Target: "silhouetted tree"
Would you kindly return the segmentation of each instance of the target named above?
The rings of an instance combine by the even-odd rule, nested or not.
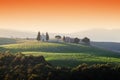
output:
[[[63,36],[63,41],[65,41],[65,36]]]
[[[80,39],[79,38],[75,38],[74,41],[74,43],[79,43]]]
[[[86,37],[82,39],[82,42],[86,43],[84,44],[90,45],[90,39]]]
[[[49,39],[49,35],[47,31],[46,33],[46,41],[50,40]]]
[[[61,36],[60,35],[56,35],[55,38],[59,41],[60,38],[61,40]]]
[[[37,39],[39,42],[41,39],[41,37],[40,32],[38,32]]]

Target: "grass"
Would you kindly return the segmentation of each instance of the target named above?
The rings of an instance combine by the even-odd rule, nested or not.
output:
[[[95,47],[82,45],[78,44],[66,43],[55,43],[45,42],[29,41],[25,41],[24,43],[20,43],[12,44],[2,45],[0,49],[0,51],[4,51],[8,50],[13,53],[20,52],[21,52],[26,55],[35,55],[33,56],[43,55],[47,61],[51,63],[52,65],[57,66],[66,66],[73,67],[83,63],[86,63],[92,65],[90,64],[104,63],[108,63],[119,64],[120,62],[120,58],[119,60],[120,55],[117,53],[106,50],[100,49]]]
[[[18,41],[16,39],[6,38],[0,38],[0,45],[11,44],[16,43]]]
[[[23,52],[23,54],[28,55],[32,55],[36,56],[43,55],[48,62],[55,66],[65,66],[74,67],[80,65],[78,64],[86,63],[90,65],[95,64],[102,63],[100,64],[104,63],[108,63],[119,64],[120,63],[120,59],[119,58],[109,57],[105,57],[88,54],[80,53],[66,53],[68,54],[64,53],[60,54],[62,53],[54,53],[40,52]]]
[[[88,46],[80,45],[80,44],[64,43],[54,43],[44,42],[28,41],[28,42],[13,44],[3,45],[2,47],[8,50],[9,50],[14,53],[19,52],[43,52],[58,53],[82,53],[94,55],[100,56],[115,57],[119,57],[120,55],[117,54],[117,53],[106,50],[95,48],[97,47]]]

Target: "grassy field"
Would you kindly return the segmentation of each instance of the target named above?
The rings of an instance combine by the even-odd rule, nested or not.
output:
[[[0,45],[8,44],[12,44],[17,42],[17,40],[9,38],[0,38]]]
[[[78,44],[62,43],[55,43],[45,42],[29,41],[25,41],[24,43],[20,43],[12,44],[2,45],[0,49],[0,51],[4,51],[8,50],[13,53],[21,52],[26,55],[35,55],[33,56],[43,55],[47,61],[51,63],[52,65],[57,66],[66,66],[73,67],[83,63],[91,64],[104,63],[108,63],[119,64],[120,62],[119,56],[120,57],[119,53],[112,52],[107,50],[99,49],[95,47],[82,45]]]
[[[119,64],[120,63],[120,59],[119,58],[111,57],[98,56],[89,54],[81,53],[54,53],[40,52],[23,52],[23,54],[28,55],[35,55],[33,56],[43,55],[48,62],[55,66],[65,66],[74,67],[80,64],[86,63],[90,65],[94,64],[98,64],[98,63],[102,64],[107,63]]]

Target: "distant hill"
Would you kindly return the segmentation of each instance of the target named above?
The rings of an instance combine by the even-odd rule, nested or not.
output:
[[[18,41],[16,39],[6,38],[0,38],[0,45],[11,44],[16,43]]]
[[[26,37],[32,38],[36,37],[36,33],[32,32],[18,31],[14,30],[0,29],[0,37],[14,38],[28,38]]]
[[[11,30],[4,29],[0,29],[0,37],[14,38],[36,38],[37,34],[37,32],[30,32],[26,31],[28,32],[23,31]],[[50,38],[53,38],[57,35],[64,36],[66,34],[58,33],[49,33],[48,31]],[[41,34],[43,33],[42,31]],[[38,31],[39,31],[39,30],[38,29]],[[44,34],[45,34],[45,33],[44,32]]]
[[[83,31],[72,33],[71,36],[75,37],[76,36],[80,38],[87,37],[89,37],[92,41],[96,41],[100,42],[104,41],[102,42],[120,42],[120,38],[119,35],[120,29],[115,29],[111,30],[107,29],[93,29],[89,30]]]
[[[73,37],[73,38],[77,37],[81,39],[81,38],[88,37],[92,40],[90,41],[97,41],[101,42],[99,41],[110,42],[120,42],[120,37],[118,37],[118,35],[120,31],[120,29],[113,30],[103,29],[92,29],[94,30],[81,31],[73,33],[69,33],[69,29],[68,32],[64,33],[63,34],[61,30],[61,33],[49,33],[49,31],[48,31],[50,38],[54,38],[56,35],[65,36]],[[12,38],[10,37],[15,38],[36,38],[37,34],[37,32],[20,31],[12,30],[0,29],[0,37],[3,37]],[[40,31],[39,29],[38,31]],[[42,31],[41,33],[43,33]]]
[[[120,52],[120,43],[110,42],[91,42],[92,45],[97,47],[102,48],[113,51],[118,52]]]

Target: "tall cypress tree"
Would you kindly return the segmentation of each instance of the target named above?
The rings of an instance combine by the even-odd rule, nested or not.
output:
[[[41,40],[41,36],[39,31],[37,37],[37,41],[40,41]]]
[[[65,36],[63,36],[63,40],[65,43]]]
[[[50,40],[49,39],[49,35],[47,31],[46,33],[46,41]]]

